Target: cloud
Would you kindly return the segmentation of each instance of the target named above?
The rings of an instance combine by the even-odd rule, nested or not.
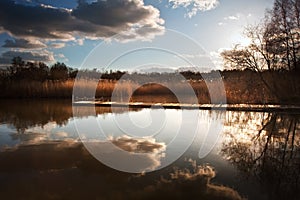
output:
[[[205,54],[179,54],[181,55],[177,55],[186,59],[193,58],[204,58],[209,56]]]
[[[226,48],[221,48],[216,51],[214,51],[210,52],[211,59],[214,64],[215,65],[217,69],[223,69],[224,64],[221,54],[224,51],[229,49]]]
[[[58,54],[57,54],[54,56],[60,60],[64,60],[62,61],[68,62],[69,60],[70,59],[66,58],[64,54],[60,53]]]
[[[16,48],[31,49],[46,48],[46,45],[43,43],[37,40],[23,39],[17,39],[11,40],[13,39],[7,39],[9,40],[5,40],[5,42],[3,46],[1,47],[10,48]]]
[[[187,13],[185,16],[190,18],[194,16],[200,11],[206,11],[211,10],[215,8],[219,5],[219,1],[217,0],[169,0],[169,2],[172,6],[172,8],[177,9],[175,8],[182,7],[183,7],[187,9]]]
[[[66,138],[70,135],[68,133],[63,131],[59,131],[59,132],[54,133],[55,136],[59,138]]]
[[[240,19],[240,15],[230,15],[232,16],[225,17],[224,20],[239,20]]]
[[[54,61],[54,57],[53,52],[50,52],[46,50],[42,50],[44,51],[8,51],[3,53],[0,58],[0,64],[9,64],[14,57],[20,56],[23,60],[28,61],[32,61],[32,62],[36,61],[41,62],[52,62]]]
[[[75,40],[75,35],[90,38],[103,39],[108,38],[116,34],[120,34],[116,39],[120,40],[143,39],[152,39],[155,35],[164,33],[164,20],[160,18],[159,10],[150,5],[144,5],[143,0],[114,0],[104,1],[98,0],[88,4],[83,1],[79,1],[78,6],[73,10],[48,6],[42,4],[33,6],[24,5],[10,0],[2,0],[0,3],[0,11],[1,15],[0,22],[0,29],[1,29],[16,37],[22,38],[31,37],[46,39],[54,39]]]
[[[237,21],[244,17],[244,15],[239,13],[235,15],[232,15],[224,17],[222,21],[218,22],[218,25],[221,26],[227,25],[227,24],[231,22],[229,21]]]
[[[53,43],[49,46],[56,49],[57,49],[65,47],[65,43]]]
[[[80,38],[76,40],[77,44],[81,46],[84,44],[84,39],[82,38]]]
[[[57,55],[57,57],[61,58],[65,58],[65,55],[60,53],[60,54]]]

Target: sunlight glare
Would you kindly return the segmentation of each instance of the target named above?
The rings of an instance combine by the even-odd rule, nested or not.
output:
[[[233,45],[240,44],[240,45],[245,47],[250,45],[251,41],[251,39],[242,35],[243,34],[237,34],[239,33],[232,35],[231,38],[231,43],[232,41]]]

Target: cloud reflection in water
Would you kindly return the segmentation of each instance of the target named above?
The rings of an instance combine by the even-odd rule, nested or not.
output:
[[[33,144],[26,144],[19,145],[13,148],[6,148],[0,154],[0,194],[5,199],[70,199],[74,200],[79,199],[118,199],[122,200],[129,199],[181,199],[185,198],[196,199],[242,199],[236,191],[228,187],[215,185],[209,181],[215,176],[215,172],[212,167],[207,165],[199,166],[193,161],[189,161],[192,165],[193,170],[181,169],[171,170],[172,166],[167,171],[159,171],[139,176],[114,170],[102,164],[93,157],[89,153],[80,142],[69,140],[67,141],[52,141]],[[133,140],[129,138],[116,138],[115,142],[128,150],[126,146],[133,146],[130,150],[139,152],[138,146],[145,144],[141,149],[150,153],[156,152],[164,146],[154,142]],[[109,148],[105,150],[109,153]]]
[[[155,169],[161,165],[161,160],[165,155],[166,145],[163,143],[159,143],[153,138],[134,138],[127,136],[122,136],[114,138],[110,138],[106,141],[84,141],[84,146],[91,152],[93,152],[93,156],[99,160],[103,163],[111,167],[114,166],[118,166],[118,169],[124,169],[124,171],[129,168],[135,171],[140,172],[151,171]]]

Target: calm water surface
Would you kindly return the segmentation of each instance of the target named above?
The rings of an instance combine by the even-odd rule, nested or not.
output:
[[[72,109],[71,103],[67,101],[36,101],[16,100],[14,101],[1,101],[0,114],[0,194],[2,199],[185,199],[295,199],[299,199],[300,163],[300,115],[296,114],[283,113],[199,111],[186,110],[144,109],[127,110],[123,108],[116,109],[83,107]],[[135,173],[121,172],[106,165],[117,156],[108,144],[112,144],[119,149],[128,153],[129,157],[116,159],[121,161],[125,158],[130,165],[130,159],[138,157],[139,163],[134,165],[135,169],[145,173]],[[97,144],[97,149],[105,161],[99,162],[90,151],[89,146],[82,144]]]

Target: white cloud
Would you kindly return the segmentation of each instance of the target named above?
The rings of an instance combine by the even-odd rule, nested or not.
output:
[[[49,46],[52,48],[58,49],[61,48],[65,47],[65,43],[53,43]]]
[[[201,58],[209,56],[205,54],[181,54],[178,56],[180,56],[187,59],[190,58]],[[177,58],[177,55],[176,56]]]
[[[80,38],[76,40],[78,45],[82,46],[84,43],[84,38]]]
[[[59,138],[65,138],[69,136],[69,134],[68,133],[63,131],[59,131],[59,132],[54,133],[54,137],[55,136]]]
[[[61,54],[57,54],[57,57],[61,58],[65,58],[65,55],[60,53]]]
[[[55,60],[60,60],[66,62],[70,61],[68,60],[70,59],[66,58],[64,54],[60,53],[58,54],[57,54],[54,56],[58,59]]]
[[[236,15],[231,15],[227,17],[224,18],[224,20],[239,20],[241,16],[238,14]]]
[[[2,47],[8,48],[12,48],[29,49],[33,49],[46,48],[46,45],[38,40],[32,39],[33,38],[30,38],[26,39],[11,39],[5,40],[4,45]]]
[[[219,5],[219,1],[217,0],[169,0],[169,2],[174,9],[181,7],[183,7],[187,9],[187,12],[185,16],[190,18],[194,16],[200,11],[206,11],[211,10],[215,8]]]
[[[223,48],[221,48],[216,51],[214,51],[210,52],[210,56],[212,61],[217,69],[222,69],[224,68],[224,64],[221,54],[224,51],[229,49]]]

